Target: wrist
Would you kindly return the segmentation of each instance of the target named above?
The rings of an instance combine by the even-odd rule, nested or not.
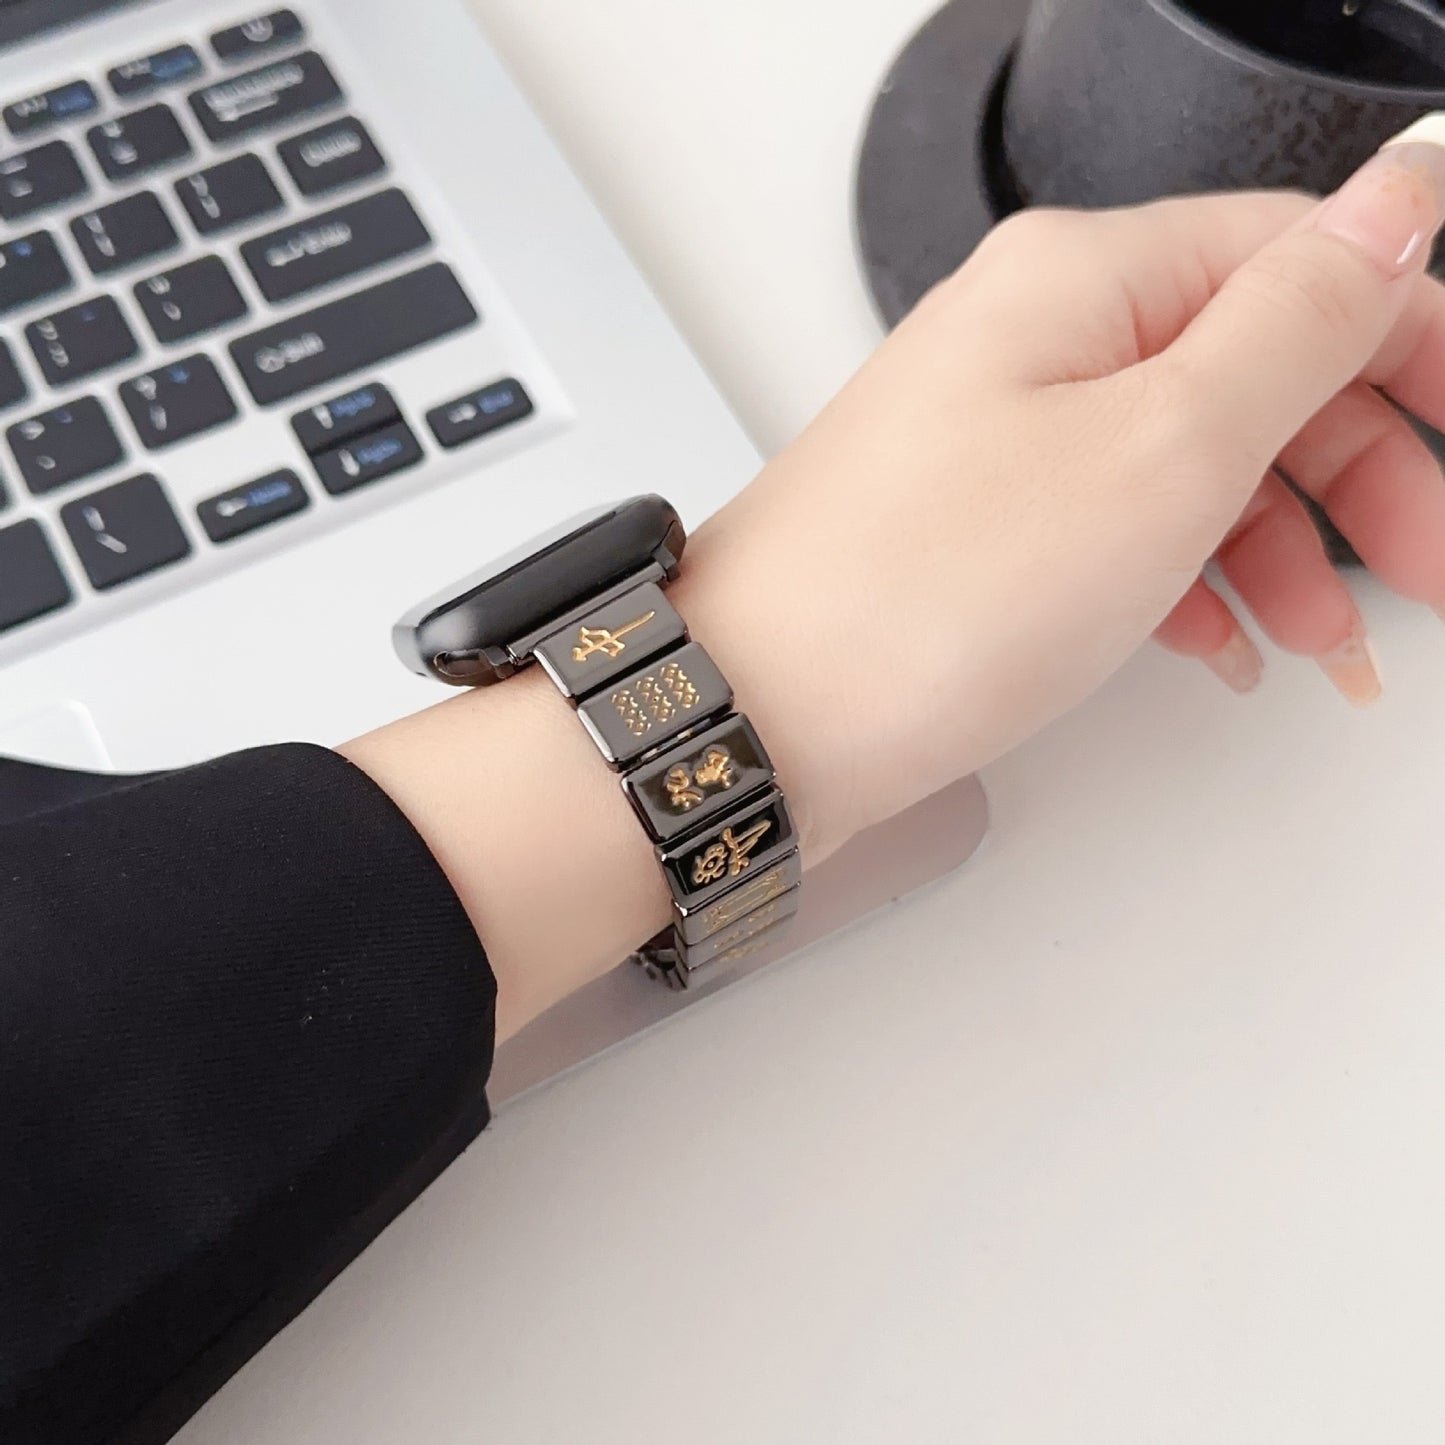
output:
[[[687,622],[691,636],[706,648],[732,686],[736,708],[750,718],[773,763],[797,828],[804,867],[813,867],[848,841],[855,829],[850,820],[852,787],[848,752],[833,740],[839,710],[824,683],[816,653],[806,645],[804,619],[792,616],[778,603],[788,571],[770,571],[769,559],[753,547],[738,545],[719,519],[708,523],[690,540],[679,577],[669,590],[670,599]]]

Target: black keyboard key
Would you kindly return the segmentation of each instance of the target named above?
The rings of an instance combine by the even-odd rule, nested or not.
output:
[[[41,495],[118,463],[124,456],[122,445],[100,401],[94,397],[83,397],[10,426],[5,434],[30,492]]]
[[[61,520],[93,586],[102,591],[183,559],[192,550],[159,480],[151,474],[143,474],[112,485],[62,507]]]
[[[246,154],[187,176],[176,182],[176,191],[197,231],[204,236],[233,227],[282,209],[284,200],[263,163],[256,155]]]
[[[138,345],[115,300],[108,295],[101,295],[33,321],[25,327],[26,337],[47,381],[54,387],[68,385],[137,355]]]
[[[432,238],[406,196],[400,190],[390,189],[307,218],[245,243],[240,250],[264,297],[274,303],[280,303],[428,246]]]
[[[0,530],[0,633],[63,606],[72,600],[72,592],[39,522],[26,520]]]
[[[445,448],[453,448],[530,415],[534,409],[532,401],[520,383],[512,378],[503,378],[427,412],[426,419],[438,443]]]
[[[170,164],[191,154],[191,146],[173,112],[165,104],[157,103],[91,128],[86,135],[105,176],[113,182],[122,182],[136,175]]]
[[[77,80],[5,106],[3,113],[6,125],[12,135],[21,137],[91,113],[98,109],[99,100],[92,86],[87,81]]]
[[[122,99],[132,99],[164,87],[192,79],[202,71],[202,61],[196,50],[190,44],[182,44],[115,66],[108,73],[107,79],[115,95]]]
[[[120,388],[120,396],[143,444],[150,450],[162,449],[231,421],[237,414],[236,405],[212,360],[199,353],[124,382]]]
[[[448,266],[438,262],[274,324],[232,342],[229,350],[255,400],[263,405],[285,400],[475,324],[479,315]]]
[[[278,153],[302,196],[314,197],[380,173],[386,169],[386,162],[365,127],[353,117],[348,116],[289,139],[278,146]]]
[[[282,469],[242,486],[234,488],[200,503],[197,508],[199,520],[211,541],[219,544],[245,534],[274,521],[302,510],[309,505],[309,498],[297,474],[292,469]]]
[[[302,23],[291,9],[279,9],[243,23],[218,31],[211,36],[211,46],[220,60],[227,63],[247,60],[256,54],[269,49],[298,42],[304,34]]]
[[[73,284],[72,275],[51,233],[38,231],[0,245],[0,315],[23,308],[67,289]]]
[[[342,100],[340,88],[320,55],[309,51],[285,60],[277,61],[193,92],[189,101],[207,137],[214,142],[230,141],[279,124]]]
[[[247,313],[248,307],[224,262],[217,256],[207,256],[150,277],[134,285],[134,293],[159,343],[174,344],[238,319]]]
[[[64,141],[56,140],[0,161],[0,218],[13,222],[40,210],[57,205],[87,193],[88,185],[72,148]]]
[[[400,418],[400,411],[390,391],[377,381],[351,389],[339,396],[296,413],[291,419],[292,426],[303,449],[312,457]]]
[[[313,464],[324,487],[331,495],[341,495],[415,465],[423,459],[423,452],[415,436],[404,421],[398,421],[378,430],[370,432],[356,440],[314,457]]]
[[[8,342],[0,338],[0,410],[8,409],[25,400],[29,393],[29,389],[19,370]]]
[[[152,192],[140,192],[113,203],[79,215],[70,222],[70,229],[92,272],[98,277],[175,249],[180,243],[180,238],[157,197]]]

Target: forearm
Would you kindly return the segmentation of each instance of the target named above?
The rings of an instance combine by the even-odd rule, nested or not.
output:
[[[533,670],[503,686],[462,694],[368,735],[340,749],[390,795],[420,832],[450,880],[487,950],[498,984],[498,1038],[506,1038],[561,997],[621,960],[667,921],[667,890],[622,791],[545,675]]]

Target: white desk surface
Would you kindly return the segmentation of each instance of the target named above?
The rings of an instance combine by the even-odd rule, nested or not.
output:
[[[1149,654],[1088,707],[990,772],[994,835],[967,873],[812,955],[755,980],[504,1113],[485,1139],[210,1406],[183,1437],[187,1445],[601,1445],[605,1442],[1098,1442],[1102,1445],[1439,1441],[1445,1411],[1445,856],[1445,633],[1434,618],[1367,593],[1391,695],[1372,715],[1350,713],[1306,665],[1276,660],[1263,696],[1241,705],[1202,672]],[[784,443],[866,352],[876,333],[851,259],[848,205],[852,151],[873,83],[925,0],[473,0],[501,50],[763,448]]]

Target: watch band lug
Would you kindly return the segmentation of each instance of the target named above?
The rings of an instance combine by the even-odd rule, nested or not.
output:
[[[538,645],[552,635],[577,624],[601,607],[647,582],[663,583],[669,574],[656,562],[651,562],[638,571],[595,595],[584,604],[568,610],[508,645],[507,650],[514,664],[520,667],[531,661]]]

